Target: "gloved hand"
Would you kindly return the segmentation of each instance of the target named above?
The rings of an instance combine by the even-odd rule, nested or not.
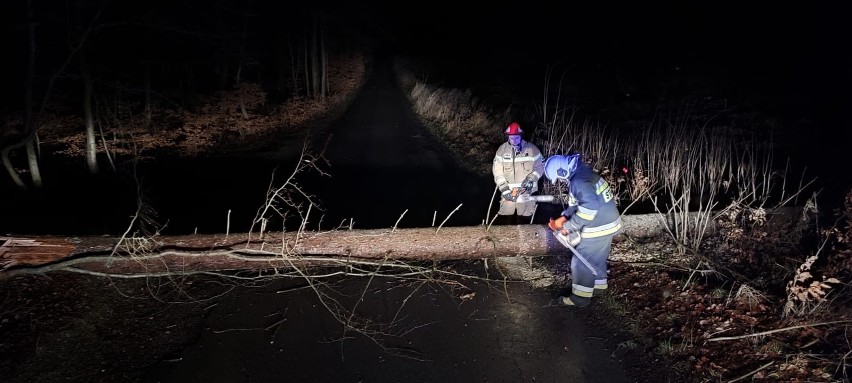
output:
[[[549,221],[548,226],[552,231],[562,230],[565,231],[563,227],[568,218],[564,216],[561,216],[554,220],[552,217]]]
[[[536,181],[533,177],[532,175],[528,175],[522,182],[521,184],[521,188],[528,192],[532,191],[533,189],[536,185]]]
[[[579,245],[581,239],[580,232],[573,230],[569,230],[564,227],[566,221],[569,219],[563,215],[556,219],[551,218],[547,225],[553,232],[553,234],[563,245],[567,243],[573,247]]]
[[[508,186],[503,186],[505,187],[500,188],[501,196],[504,200],[508,201],[513,202],[515,201],[516,197],[513,196]]]

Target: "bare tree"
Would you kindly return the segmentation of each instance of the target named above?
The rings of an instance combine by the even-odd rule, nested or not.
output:
[[[306,87],[309,97],[317,99],[324,99],[327,95],[328,91],[327,68],[327,50],[324,37],[324,29],[321,18],[319,13],[314,13],[312,17],[312,21],[305,44]],[[309,44],[307,40],[311,40]]]
[[[245,48],[248,24],[251,11],[252,2],[249,1],[244,17],[240,39],[240,43],[237,61],[237,70],[235,82],[235,86],[239,87],[241,82],[241,78],[244,62]],[[242,117],[246,119],[249,117],[245,107],[245,102],[244,97],[241,92],[239,102],[240,110]]]
[[[92,79],[90,74],[85,66],[85,57],[81,52],[80,59],[81,69],[83,73],[84,90],[83,103],[86,138],[85,153],[87,166],[90,173],[94,174],[98,173],[97,154],[93,106],[93,88]]]
[[[36,134],[33,97],[34,97],[35,57],[36,48],[35,31],[36,24],[33,11],[32,0],[27,0],[27,6],[29,47],[28,64],[28,70],[25,82],[25,129],[26,134],[23,140],[3,148],[0,152],[4,166],[16,185],[22,188],[26,188],[26,186],[17,174],[10,160],[10,153],[22,147],[26,147],[29,168],[33,182],[37,187],[41,187],[41,179],[33,143],[36,139]]]
[[[33,186],[40,188],[42,184],[42,180],[38,162],[38,140],[39,118],[51,96],[56,80],[65,70],[71,61],[83,47],[89,36],[96,28],[94,26],[104,8],[101,8],[97,11],[88,26],[76,41],[65,60],[51,76],[37,111],[34,99],[35,92],[36,48],[35,29],[37,25],[34,14],[31,0],[28,0],[27,5],[29,46],[28,69],[25,86],[25,111],[24,136],[20,141],[7,146],[0,150],[0,156],[7,171],[15,184],[22,188],[27,188],[20,178],[11,162],[10,153],[25,146],[27,162]]]

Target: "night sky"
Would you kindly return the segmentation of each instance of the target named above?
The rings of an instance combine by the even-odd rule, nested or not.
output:
[[[558,63],[570,73],[571,81],[587,94],[621,92],[641,97],[658,97],[666,91],[708,91],[723,97],[773,97],[789,107],[813,114],[836,113],[843,104],[850,81],[849,23],[845,22],[842,10],[834,6],[817,4],[801,5],[757,4],[752,2],[671,2],[578,2],[555,6],[523,2],[524,8],[517,6],[488,10],[454,11],[450,8],[429,7],[411,19],[399,17],[400,45],[407,51],[418,52],[428,57],[446,60],[448,66],[458,68],[460,73],[477,73],[507,81],[524,79],[540,92],[545,65]]]

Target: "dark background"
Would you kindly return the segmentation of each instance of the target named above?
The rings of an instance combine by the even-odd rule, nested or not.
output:
[[[847,154],[852,60],[848,42],[850,34],[846,8],[829,2],[784,5],[766,2],[567,2],[558,4],[529,1],[485,6],[446,1],[417,4],[404,3],[321,1],[295,4],[270,0],[160,1],[134,2],[33,0],[33,18],[26,17],[26,1],[4,2],[0,7],[7,71],[0,114],[7,121],[6,132],[22,114],[28,66],[28,24],[36,22],[35,93],[36,109],[58,70],[46,112],[81,114],[82,74],[87,71],[95,80],[96,92],[102,95],[121,90],[123,97],[141,99],[147,72],[161,108],[195,108],[200,95],[232,87],[238,61],[243,67],[242,80],[261,82],[273,102],[291,97],[298,88],[290,82],[291,52],[303,43],[315,15],[322,21],[331,52],[343,52],[366,49],[418,59],[430,81],[448,87],[468,88],[497,107],[514,106],[521,124],[534,125],[529,110],[542,101],[546,71],[551,67],[555,80],[548,85],[585,116],[619,128],[629,128],[627,121],[646,121],[661,110],[707,105],[723,105],[757,130],[771,130],[780,147],[779,160],[789,156],[799,169],[808,167],[808,176],[817,175],[833,199],[843,195],[851,183]],[[94,27],[80,50],[68,62],[69,53],[91,23]],[[1,136],[3,146],[15,141],[16,135]]]
[[[215,81],[206,81],[204,76],[219,70],[216,60],[242,48],[248,71],[244,78],[270,78],[274,66],[285,60],[275,55],[289,49],[288,42],[296,45],[315,14],[322,16],[330,43],[350,47],[377,44],[425,60],[441,70],[441,81],[465,86],[521,88],[511,94],[540,99],[545,68],[550,64],[567,70],[567,81],[585,98],[603,97],[611,93],[650,98],[685,92],[713,92],[724,97],[752,100],[765,96],[784,104],[789,114],[822,114],[834,116],[848,99],[845,90],[850,81],[849,25],[845,21],[845,9],[829,2],[788,5],[758,2],[718,2],[708,3],[678,2],[629,3],[615,2],[567,2],[556,6],[536,1],[486,8],[446,1],[431,2],[410,9],[408,4],[381,4],[375,1],[355,3],[325,1],[311,2],[312,8],[268,0],[168,1],[125,2],[33,0],[39,80],[43,81],[67,56],[68,49],[94,18],[97,27],[89,36],[83,50],[94,68],[104,75],[123,75],[128,79],[141,79],[141,66],[155,62],[176,71],[180,65],[192,66],[198,78],[193,83],[200,91],[222,85]],[[11,102],[4,104],[4,112],[20,109],[22,84],[27,66],[26,1],[4,2],[3,7],[5,64],[16,74],[4,89]],[[164,88],[180,74],[161,73]],[[68,72],[74,74],[75,61]]]
[[[846,143],[849,139],[849,90],[852,80],[849,40],[850,24],[844,21],[845,7],[827,2],[788,4],[764,2],[609,2],[566,2],[558,6],[537,2],[523,2],[504,7],[463,11],[451,6],[426,7],[407,18],[392,18],[399,49],[439,64],[448,85],[470,86],[503,101],[519,103],[521,99],[542,103],[545,69],[552,66],[556,80],[563,76],[562,94],[586,115],[609,125],[652,115],[656,108],[719,102],[743,115],[749,115],[757,129],[774,129],[786,150],[777,154],[781,158],[793,156],[812,170],[834,169],[845,162]],[[831,172],[830,177],[843,176],[845,172]],[[639,112],[626,113],[629,105]],[[549,87],[557,89],[555,80]]]

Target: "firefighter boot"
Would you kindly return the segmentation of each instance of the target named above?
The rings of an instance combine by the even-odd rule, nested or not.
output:
[[[595,282],[593,294],[593,297],[599,297],[607,294],[608,290],[608,288],[607,279],[596,279]]]
[[[558,303],[560,306],[577,307],[581,308],[586,307],[590,304],[590,298],[582,298],[573,294],[569,296],[560,296],[558,299]]]

